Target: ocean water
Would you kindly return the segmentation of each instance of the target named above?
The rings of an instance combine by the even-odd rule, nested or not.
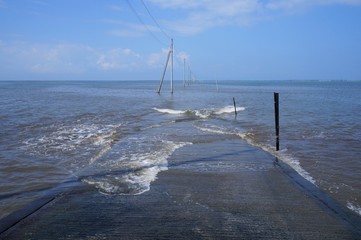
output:
[[[158,81],[126,81],[122,82],[90,81],[74,82],[19,81],[15,82],[0,82],[0,219],[43,195],[61,183],[75,181],[81,181],[94,187],[102,194],[140,194],[149,190],[158,173],[168,169],[168,159],[176,150],[188,145],[231,138],[239,139],[270,153],[296,170],[303,177],[331,195],[345,206],[361,215],[361,161],[360,157],[361,135],[361,82],[333,81],[222,81],[206,81],[184,86],[182,82],[176,82],[173,96],[169,92],[169,83],[165,81],[161,95],[157,94]],[[280,93],[280,151],[275,151],[273,91]],[[238,115],[234,115],[233,96],[236,101]]]

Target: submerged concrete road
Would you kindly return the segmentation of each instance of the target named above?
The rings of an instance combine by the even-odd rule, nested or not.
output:
[[[361,239],[360,231],[361,223],[359,216],[342,207],[338,203],[302,178],[286,165],[275,161],[274,157],[239,140],[222,141],[224,142],[194,144],[177,150],[169,160],[169,170],[158,174],[158,178],[151,186],[151,190],[143,194],[132,196],[126,195],[108,196],[100,194],[96,189],[85,185],[63,193],[57,196],[51,201],[1,234],[0,239]],[[8,227],[16,222],[10,223],[8,218]]]

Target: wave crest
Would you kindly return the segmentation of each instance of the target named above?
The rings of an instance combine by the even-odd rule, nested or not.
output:
[[[153,110],[157,111],[157,112],[166,114],[175,115],[182,115],[186,114],[193,115],[197,117],[205,119],[206,118],[208,118],[213,115],[220,115],[234,113],[234,107],[233,105],[231,106],[227,106],[220,108],[201,109],[199,110],[183,110],[167,109],[163,109],[154,107]],[[237,107],[237,111],[243,111],[247,108],[243,107]]]
[[[179,148],[192,144],[188,142],[180,142],[176,143],[171,141],[162,141],[162,148],[143,153],[135,152],[127,156],[124,156],[112,163],[108,163],[105,168],[115,169],[117,164],[125,163],[125,165],[121,171],[116,171],[106,174],[82,177],[82,181],[96,187],[99,191],[101,193],[108,195],[138,195],[150,190],[150,184],[157,179],[157,174],[162,171],[168,170],[168,159],[173,153],[173,152]]]

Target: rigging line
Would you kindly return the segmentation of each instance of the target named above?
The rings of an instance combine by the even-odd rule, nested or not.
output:
[[[172,38],[162,29],[162,28],[153,16],[149,10],[149,9],[143,0],[141,0],[141,2],[147,11],[150,16],[153,20],[154,22],[165,36],[170,39]]]
[[[147,30],[152,36],[155,40],[159,42],[162,46],[167,45],[159,39],[149,28],[144,22],[138,13],[132,5],[129,0],[126,0],[126,1],[128,5],[132,11],[136,16],[140,22]]]

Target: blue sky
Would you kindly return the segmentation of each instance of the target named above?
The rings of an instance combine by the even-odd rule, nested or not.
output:
[[[197,79],[254,80],[326,80],[330,79],[361,80],[361,0],[168,0],[0,0],[0,80],[160,80],[170,42],[170,38],[174,38],[175,54],[175,79],[183,79],[183,61],[184,57]]]

